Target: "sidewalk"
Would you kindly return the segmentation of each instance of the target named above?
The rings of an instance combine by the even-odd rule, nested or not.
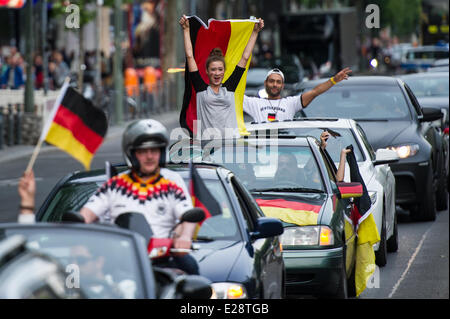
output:
[[[0,164],[4,162],[12,161],[24,157],[30,157],[34,150],[35,146],[31,145],[17,145],[11,146],[3,145],[3,149],[0,150]],[[164,126],[179,126],[179,117],[180,111],[178,110],[152,115],[151,118],[161,122]],[[105,140],[121,138],[122,133],[126,126],[134,120],[123,122],[123,123],[119,125],[114,125],[109,127]],[[41,148],[40,153],[50,151],[56,149],[56,147],[51,145],[43,145]]]

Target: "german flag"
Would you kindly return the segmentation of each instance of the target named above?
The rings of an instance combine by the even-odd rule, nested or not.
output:
[[[287,223],[295,224],[300,226],[311,225],[317,225],[318,216],[321,206],[319,203],[309,203],[305,201],[301,201],[282,198],[264,199],[258,198],[256,201],[263,211],[266,216],[269,217],[277,218]]]
[[[355,157],[354,152],[349,152],[346,157],[350,168],[350,176],[351,182],[361,183],[362,187],[362,196],[358,198],[355,198],[354,203],[352,206],[351,219],[356,227],[357,239],[356,255],[355,274],[355,279],[356,295],[359,296],[365,289],[368,281],[374,272],[375,270],[375,256],[373,248],[373,245],[380,241],[380,237],[378,231],[372,212],[371,201],[368,191],[359,170],[358,164]]]
[[[95,106],[72,88],[66,82],[61,90],[61,92],[56,101],[49,119],[41,135],[41,140],[50,143],[68,153],[83,164],[86,169],[90,169],[90,164],[94,154],[100,146],[107,131],[107,120],[104,112]]]
[[[219,204],[215,199],[206,186],[199,174],[194,164],[191,161],[189,164],[190,173],[190,177],[189,190],[192,200],[193,206],[198,207],[203,209],[205,213],[205,219],[206,219],[212,216],[219,215],[223,212]]]
[[[202,20],[195,16],[189,17],[190,35],[195,59],[201,76],[206,84],[209,81],[206,72],[205,62],[213,48],[220,47],[225,57],[226,69],[224,79],[226,81],[240,60],[255,25],[255,20],[218,20],[210,19],[207,27]],[[186,68],[185,77],[185,89],[182,109],[180,115],[180,126],[188,130],[191,135],[195,134],[194,121],[197,120],[197,114],[196,93],[193,87],[188,70]],[[243,115],[243,101],[246,84],[247,71],[250,64],[250,58],[245,71],[235,92],[235,100],[236,114],[239,131],[241,135],[248,135],[244,122]]]

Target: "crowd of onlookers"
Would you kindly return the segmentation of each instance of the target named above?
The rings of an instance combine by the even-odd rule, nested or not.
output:
[[[26,62],[22,53],[19,52],[16,47],[0,47],[0,89],[20,89],[24,87],[26,79]],[[70,73],[70,66],[73,57],[66,57],[63,52],[55,51],[51,52],[48,59],[48,89],[53,90],[61,87],[65,79]],[[35,89],[42,89],[44,86],[44,77],[43,58],[41,54],[35,53],[33,57],[32,73],[34,86]]]

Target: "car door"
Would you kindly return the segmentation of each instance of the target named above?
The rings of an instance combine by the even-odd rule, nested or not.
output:
[[[281,246],[278,237],[273,237],[253,240],[251,244],[254,250],[255,262],[255,266],[259,270],[257,276],[261,279],[262,285],[262,298],[281,298],[283,291],[283,277],[284,267],[281,250]],[[256,224],[259,217],[265,217],[259,206],[249,192],[238,179],[237,177],[233,176],[230,179],[236,195],[249,231],[255,231]]]
[[[344,238],[345,264],[347,275],[351,274],[352,269],[355,262],[356,246],[356,233],[351,218],[351,203],[349,199],[344,199],[340,198],[340,193],[338,189],[336,175],[335,176],[336,168],[330,156],[328,155],[320,149],[320,153],[322,157],[330,183],[333,194],[333,202],[335,202],[334,209],[334,214],[341,214],[342,218],[341,222],[344,226]]]

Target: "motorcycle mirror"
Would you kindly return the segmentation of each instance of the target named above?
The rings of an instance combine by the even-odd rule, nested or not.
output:
[[[180,223],[187,222],[196,223],[200,222],[204,220],[206,216],[204,210],[201,208],[196,207],[188,210],[181,216]]]
[[[143,236],[147,243],[149,242],[153,234],[152,230],[146,219],[144,215],[140,213],[130,212],[126,212],[128,213],[121,214],[115,219],[115,224],[122,228],[128,229],[138,233]]]

